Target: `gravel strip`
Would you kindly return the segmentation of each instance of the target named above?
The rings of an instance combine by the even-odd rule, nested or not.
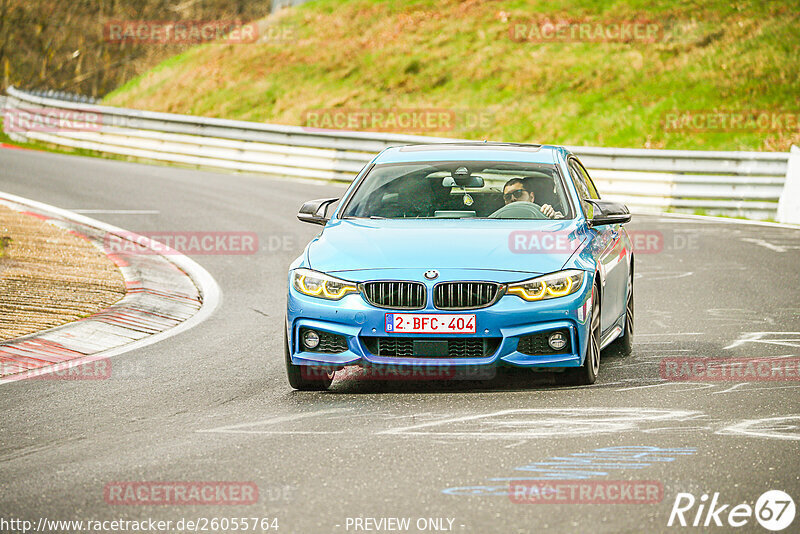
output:
[[[126,290],[123,276],[117,267],[106,255],[87,240],[66,230],[47,223],[32,215],[20,213],[0,204],[0,342],[74,321],[105,309],[125,296]]]

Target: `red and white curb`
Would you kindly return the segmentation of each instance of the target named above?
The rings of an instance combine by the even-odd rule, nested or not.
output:
[[[86,318],[0,344],[0,384],[64,371],[94,361],[101,360],[152,344],[192,328],[209,317],[221,300],[221,291],[213,277],[202,267],[190,258],[157,242],[82,215],[18,196],[0,192],[0,203],[15,210],[36,216],[88,240],[107,254],[121,270],[127,287],[126,295],[113,305]],[[103,247],[110,233],[133,244],[124,251],[107,252]]]

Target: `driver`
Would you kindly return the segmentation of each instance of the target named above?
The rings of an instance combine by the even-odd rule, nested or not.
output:
[[[511,179],[504,185],[503,192],[503,197],[505,205],[519,201],[534,203],[534,193],[528,189],[526,180],[522,178],[516,177]],[[563,218],[563,214],[559,211],[555,211],[553,207],[549,204],[545,204],[540,207],[542,213],[550,219],[559,219]]]

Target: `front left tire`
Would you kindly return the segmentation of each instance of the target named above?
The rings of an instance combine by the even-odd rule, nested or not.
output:
[[[577,368],[568,369],[564,371],[566,382],[571,385],[591,385],[595,382],[599,373],[600,358],[601,320],[600,312],[601,308],[599,294],[596,283],[592,290],[592,301],[589,336],[587,342],[586,354],[583,365]]]

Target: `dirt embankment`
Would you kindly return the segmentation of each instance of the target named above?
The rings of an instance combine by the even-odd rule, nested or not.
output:
[[[125,283],[121,273],[110,259],[87,240],[28,214],[19,213],[0,204],[0,342],[73,321],[100,311],[125,296]]]

